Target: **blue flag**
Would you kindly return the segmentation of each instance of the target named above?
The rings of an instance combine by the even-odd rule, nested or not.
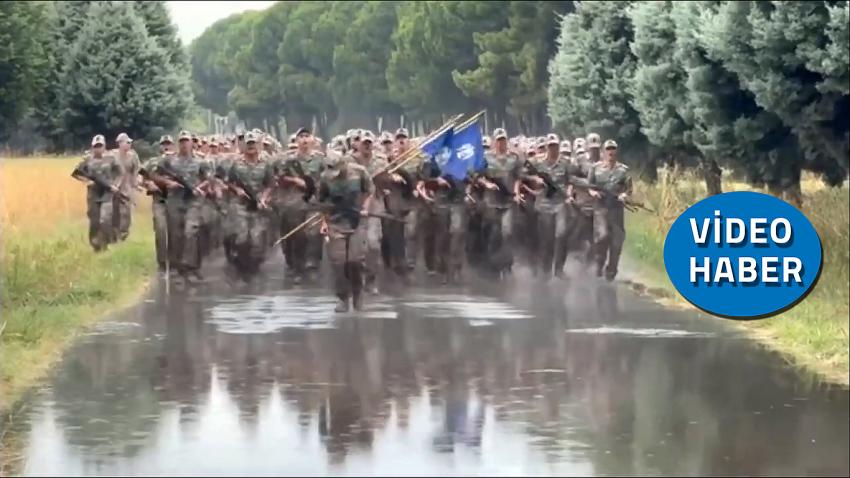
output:
[[[451,153],[445,164],[440,166],[442,173],[457,180],[464,180],[470,172],[478,172],[484,169],[486,166],[484,155],[482,132],[477,122],[466,127],[460,131],[455,131],[449,139],[449,145]]]
[[[422,145],[420,149],[433,160],[437,156],[444,154],[449,146],[453,132],[453,127],[450,127],[426,144]]]

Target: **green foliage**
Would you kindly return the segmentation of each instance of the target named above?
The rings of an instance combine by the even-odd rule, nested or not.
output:
[[[13,127],[23,116],[29,106],[36,102],[45,85],[43,80],[47,67],[43,45],[46,39],[43,30],[31,26],[43,23],[46,13],[44,4],[36,2],[9,1],[0,3],[0,139],[10,134]]]
[[[80,140],[102,132],[110,138],[125,130],[133,137],[143,138],[157,135],[176,126],[191,98],[186,80],[170,65],[168,55],[147,32],[144,21],[134,13],[132,4],[121,2],[103,2],[92,6],[89,10],[83,27],[68,52],[62,71],[63,82],[59,94],[59,103],[65,128]]]
[[[159,47],[163,49],[168,55],[170,64],[176,69],[185,69],[187,66],[187,55],[180,41],[177,36],[177,30],[175,26],[171,21],[167,8],[164,1],[155,0],[133,1],[136,12],[143,20],[147,29],[148,34],[155,39]]]

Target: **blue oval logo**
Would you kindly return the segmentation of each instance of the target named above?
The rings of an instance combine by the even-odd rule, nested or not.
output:
[[[702,310],[721,317],[742,320],[764,318],[786,310],[804,298],[818,279],[822,265],[822,246],[817,232],[808,219],[795,207],[770,195],[753,192],[729,192],[704,199],[690,207],[676,219],[666,237],[664,247],[664,262],[670,280],[683,297]]]

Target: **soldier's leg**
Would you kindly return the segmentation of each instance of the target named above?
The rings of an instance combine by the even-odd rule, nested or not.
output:
[[[352,305],[356,311],[362,309],[362,295],[365,280],[364,266],[368,249],[368,233],[367,229],[368,225],[364,225],[362,222],[349,239],[349,261],[348,265],[349,273],[349,281],[351,289]]]
[[[125,241],[129,235],[132,219],[132,205],[130,201],[124,201],[118,200],[116,204],[119,210],[118,218],[119,218],[117,239],[121,241]]]
[[[122,219],[121,216],[122,211],[120,199],[116,196],[113,196],[111,207],[112,214],[111,223],[111,227],[110,242],[117,242],[120,238],[120,232]]]
[[[607,258],[609,235],[607,220],[607,208],[599,207],[595,207],[593,215],[593,244],[592,248],[596,264],[596,272],[598,277],[602,276],[604,266]]]
[[[537,231],[538,245],[536,253],[536,261],[533,256],[532,259],[535,273],[547,277],[551,274],[555,245],[555,211],[542,211],[537,213]]]
[[[406,217],[406,223],[402,225],[398,224],[401,235],[398,241],[403,242],[399,245],[403,250],[403,258],[406,268],[410,271],[415,270],[419,254],[421,238],[418,233],[420,211],[414,207],[408,213]]]
[[[449,247],[447,251],[449,255],[447,259],[448,265],[448,280],[451,282],[458,281],[465,258],[465,253],[466,247],[465,243],[467,226],[466,221],[466,207],[462,204],[456,204],[451,206],[449,213]]]
[[[324,239],[321,233],[320,225],[316,224],[305,229],[305,269],[308,273],[315,274],[317,273],[321,264],[323,251]],[[311,215],[306,215],[305,219]]]
[[[608,251],[608,261],[605,273],[607,280],[611,281],[616,277],[618,270],[618,265],[625,238],[624,219],[624,208],[620,207],[614,207],[608,210],[607,222],[609,234]]]
[[[167,228],[167,215],[164,203],[157,199],[153,199],[152,204],[152,208],[153,224],[155,236],[155,243],[157,262],[160,270],[165,270],[167,254],[166,238]]]
[[[349,308],[349,301],[351,290],[346,259],[346,254],[347,240],[345,236],[339,235],[331,231],[331,237],[328,243],[328,254],[332,270],[334,282],[334,293],[340,301],[335,310],[338,312],[346,312]]]
[[[201,240],[200,236],[203,218],[203,207],[200,200],[193,200],[188,205],[185,211],[184,227],[183,236],[184,240],[180,264],[182,274],[193,273],[198,275],[201,264]]]
[[[568,249],[568,238],[570,234],[570,228],[575,225],[574,218],[570,209],[564,204],[560,204],[555,213],[554,250],[553,269],[556,277],[562,277]]]
[[[448,255],[450,250],[451,244],[450,226],[451,216],[449,208],[442,207],[436,210],[434,230],[435,240],[435,254],[434,258],[435,266],[435,271],[444,275],[444,281],[448,280]]]
[[[268,227],[269,215],[263,211],[252,211],[250,221],[250,249],[251,267],[253,272],[257,272],[262,263],[264,262],[266,250],[269,246],[268,231]]]
[[[100,205],[90,193],[87,198],[87,215],[89,223],[89,241],[91,246],[96,252],[101,250],[102,247],[98,233],[99,232],[100,212]]]
[[[232,247],[233,251],[233,262],[241,272],[247,272],[250,268],[250,238],[250,226],[249,213],[243,204],[234,204],[233,213],[232,224],[234,228],[233,243]]]
[[[112,201],[105,201],[100,203],[98,233],[98,243],[105,249],[110,243],[114,242],[114,234],[115,230],[113,226],[114,210]]]
[[[436,249],[437,233],[436,235],[437,219],[437,215],[434,207],[423,206],[421,212],[422,216],[418,232],[420,233],[423,244],[424,259],[426,267],[429,273],[433,273],[437,272]]]
[[[377,293],[376,281],[381,258],[381,218],[369,217],[365,219],[366,225],[367,245],[365,257],[365,266],[364,271],[367,290],[372,293]]]

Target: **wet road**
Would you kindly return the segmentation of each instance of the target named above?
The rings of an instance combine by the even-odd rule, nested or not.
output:
[[[458,291],[425,284],[370,300],[364,312],[335,317],[329,288],[282,288],[283,276],[272,274],[264,283],[234,287],[218,276],[192,294],[153,292],[147,301],[99,325],[70,351],[51,379],[32,393],[5,432],[20,444],[17,472],[26,475],[326,475],[848,475],[848,392],[821,385],[786,368],[778,356],[760,350],[722,322],[662,309],[622,288],[586,279],[545,284],[522,278],[500,286],[476,282]]]

